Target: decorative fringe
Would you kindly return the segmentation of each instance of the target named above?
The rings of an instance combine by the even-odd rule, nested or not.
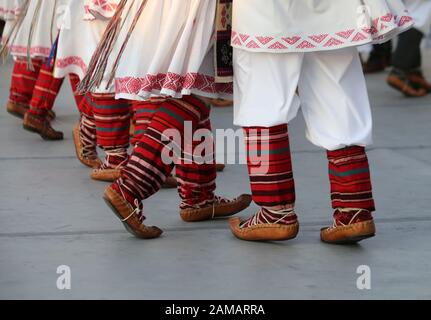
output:
[[[94,54],[93,55],[88,67],[87,73],[78,86],[78,94],[82,95],[88,92],[93,88],[98,86],[102,82],[105,70],[106,70],[110,54],[111,54],[116,40],[117,40],[119,32],[121,28],[122,15],[128,0],[121,0],[114,15],[111,19]]]
[[[31,46],[34,33],[38,20],[42,3],[42,0],[38,0],[35,10],[32,20],[28,39],[27,48],[27,66],[28,70],[33,71],[35,70],[32,62],[31,55]]]
[[[2,62],[4,62],[8,54],[9,50],[9,46],[15,39],[17,34],[17,30],[19,30],[28,11],[29,6],[30,4],[30,0],[26,0],[23,4],[20,13],[16,19],[10,30],[8,34],[4,39],[5,39],[1,45],[0,50],[0,58]]]
[[[114,63],[111,73],[110,73],[108,82],[105,89],[108,89],[111,85],[114,79],[116,71],[118,68],[119,63],[122,56],[130,38],[135,28],[138,21],[141,16],[144,9],[147,3],[147,0],[143,0],[140,6],[136,15],[135,16],[131,25],[124,41],[121,47],[118,55]]]
[[[117,41],[119,32],[123,27],[126,19],[121,24],[123,14],[127,0],[126,1],[122,0],[119,4],[116,12],[109,24],[107,29],[95,53],[92,58],[86,75],[78,87],[78,94],[84,94],[101,85],[105,75],[110,55],[111,55],[116,41]],[[147,0],[143,0],[132,22],[125,39],[122,44],[118,55],[115,60],[106,85],[105,89],[108,89],[112,85],[118,65],[130,38],[143,11],[147,3]],[[128,11],[124,18],[127,18],[130,15],[131,5]]]
[[[50,41],[52,46],[54,43],[53,34],[52,30],[54,30],[54,24],[56,19],[56,13],[58,2],[58,0],[54,0],[54,5],[52,13],[51,21],[50,36]]]

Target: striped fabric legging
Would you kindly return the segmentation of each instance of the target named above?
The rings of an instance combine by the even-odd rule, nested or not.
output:
[[[274,126],[276,127],[266,128],[257,127],[251,128],[244,128],[244,132],[246,145],[248,166],[253,197],[254,202],[263,207],[290,207],[294,205],[295,201],[295,190],[290,149],[290,144],[287,125]]]
[[[295,190],[289,142],[288,125],[281,125],[276,127],[266,128],[244,128],[247,156],[253,199],[260,207],[273,208],[279,207],[284,208],[293,207],[295,203]],[[329,178],[331,186],[331,193],[332,205],[334,209],[364,209],[370,211],[375,211],[369,165],[365,148],[354,146],[336,151],[328,151],[329,169]]]
[[[132,145],[136,145],[142,139],[145,134],[147,129],[155,114],[158,110],[161,104],[165,99],[154,98],[146,101],[132,101],[133,118],[133,122],[135,125],[135,127],[131,141]]]
[[[126,162],[128,157],[127,152],[130,138],[129,135],[131,112],[131,106],[129,101],[125,100],[116,100],[114,94],[92,94],[85,97],[92,107],[96,127],[97,143],[105,152],[107,155],[104,166],[107,168],[117,168]]]
[[[53,77],[53,66],[46,63],[43,63],[38,75],[37,80],[34,87],[32,98],[30,102],[30,106],[29,113],[40,116],[44,116],[48,110],[50,110],[54,107],[55,100],[61,88],[64,79],[58,79]]]
[[[17,59],[14,64],[11,82],[10,91],[9,101],[18,104],[29,105],[32,98],[34,88],[41,68],[44,60],[38,59],[32,59],[32,63],[34,67],[34,71],[29,70],[25,59]]]
[[[328,151],[329,169],[329,174],[331,186],[331,196],[333,208],[352,208],[365,209],[369,211],[375,211],[375,204],[373,199],[373,195],[368,158],[364,147],[355,146],[335,151]]]
[[[133,203],[134,199],[144,200],[157,192],[165,180],[176,166],[179,183],[179,193],[182,200],[181,208],[200,206],[214,199],[216,173],[214,152],[203,153],[202,157],[207,160],[205,164],[197,164],[196,162],[186,163],[182,160],[186,154],[184,150],[189,148],[193,152],[199,143],[198,141],[191,143],[185,139],[184,134],[186,121],[190,124],[193,133],[200,129],[205,129],[211,132],[211,124],[209,118],[210,108],[200,100],[192,96],[186,96],[181,99],[154,100],[140,103],[134,103],[134,110],[137,117],[137,128],[140,140],[137,144],[127,166],[122,171],[122,178],[120,182],[128,201]],[[183,149],[179,158],[173,163],[167,163],[163,161],[162,154],[166,151],[166,147],[172,140],[164,141],[163,136],[166,131],[174,129],[181,135]],[[205,142],[213,145],[212,137]]]
[[[76,105],[80,113],[84,112],[81,109],[81,104],[84,97],[84,95],[77,94],[77,88],[79,84],[80,80],[77,74],[70,74],[69,77],[70,82]]]
[[[84,150],[91,152],[92,151],[96,151],[97,143],[97,137],[95,120],[93,110],[93,106],[91,100],[91,95],[92,94],[88,93],[81,97],[78,108],[80,112],[80,124],[81,142],[84,146]]]

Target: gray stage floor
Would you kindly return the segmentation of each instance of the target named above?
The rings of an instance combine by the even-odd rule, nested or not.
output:
[[[431,298],[431,97],[409,100],[387,87],[382,74],[367,77],[375,118],[375,144],[369,151],[378,210],[376,214],[379,232],[375,239],[352,247],[327,246],[319,242],[319,228],[331,222],[325,154],[308,143],[304,137],[303,120],[299,117],[292,125],[291,132],[298,197],[298,212],[303,226],[297,240],[285,243],[246,243],[234,239],[225,220],[189,225],[180,221],[177,208],[179,200],[175,190],[163,190],[145,203],[148,222],[166,230],[163,238],[153,241],[139,241],[128,235],[100,198],[106,184],[93,182],[88,178],[89,171],[75,159],[71,135],[71,127],[78,119],[68,84],[62,89],[56,108],[59,117],[54,126],[65,131],[66,139],[62,142],[44,142],[37,136],[22,130],[20,121],[8,115],[2,106],[0,115],[0,298],[107,299],[278,299],[329,298],[334,299]],[[229,196],[249,191],[246,168],[240,164],[228,167],[218,178],[219,194]],[[71,270],[71,290],[61,291],[57,289],[57,268],[66,264]],[[214,128],[230,128],[232,121],[232,109],[214,109]],[[371,290],[358,290],[356,269],[362,265],[371,267]],[[0,104],[6,104],[11,67],[9,63],[0,70]],[[241,214],[245,216],[254,213],[255,206]],[[431,67],[427,73],[431,78]]]

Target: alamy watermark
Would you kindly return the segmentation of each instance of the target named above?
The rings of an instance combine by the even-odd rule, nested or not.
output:
[[[269,129],[249,129],[245,138],[242,129],[217,129],[214,134],[211,130],[205,129],[194,130],[192,122],[185,122],[183,132],[176,129],[170,129],[166,130],[161,133],[161,139],[164,144],[161,156],[164,164],[168,165],[175,164],[214,164],[215,158],[215,154],[222,154],[225,156],[223,163],[228,165],[237,164],[250,164],[252,169],[262,173],[268,172],[269,156],[271,155],[270,144],[271,139]],[[248,140],[247,141],[248,150],[244,150],[244,139]]]
[[[360,275],[357,279],[356,283],[357,289],[362,291],[367,290],[371,290],[372,288],[372,281],[371,268],[367,265],[362,265],[357,268],[356,273]]]
[[[56,285],[58,290],[71,290],[71,279],[72,281],[71,274],[71,268],[66,265],[62,265],[57,267],[57,271],[56,273],[60,276],[57,278]]]

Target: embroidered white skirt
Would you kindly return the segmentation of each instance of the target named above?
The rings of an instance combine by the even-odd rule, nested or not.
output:
[[[0,0],[0,19],[4,20],[8,20],[15,19],[16,16],[20,13],[21,7],[23,3],[23,0]]]
[[[149,0],[139,20],[123,55],[115,76],[115,87],[117,98],[137,100],[143,100],[154,94],[179,98],[183,95],[196,94],[208,97],[229,97],[232,92],[232,83],[221,84],[215,83],[213,50],[214,38],[214,24],[216,9],[216,0]],[[133,19],[142,1],[134,1],[129,20]]]
[[[401,0],[264,0],[235,0],[233,4],[233,34],[232,45],[236,48],[254,52],[272,52],[276,53],[297,52],[308,52],[337,49],[371,43],[379,43],[385,41],[412,26],[413,22]]]
[[[55,78],[62,78],[70,74],[76,74],[82,80],[86,73],[88,65],[106,28],[108,21],[97,19],[93,16],[88,16],[88,7],[84,6],[82,0],[71,0],[67,8],[64,22],[60,29],[54,74]]]
[[[84,0],[84,5],[86,12],[86,14],[91,14],[93,19],[95,18],[102,19],[109,19],[113,17],[118,6],[118,4],[120,0]]]
[[[50,52],[58,33],[58,22],[62,17],[62,12],[57,10],[62,8],[67,4],[69,0],[39,0],[37,1],[31,0],[27,13],[20,28],[17,30],[12,42],[10,44],[10,53],[15,57],[25,56],[29,53],[32,58],[40,57],[45,58],[49,57]],[[37,14],[36,10],[40,2],[39,14]],[[33,28],[32,32],[29,31]]]

